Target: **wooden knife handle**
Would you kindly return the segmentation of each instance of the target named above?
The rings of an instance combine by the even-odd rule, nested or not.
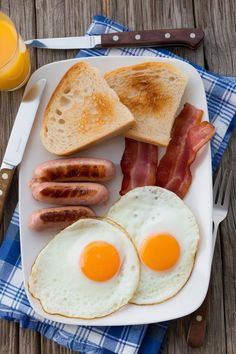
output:
[[[153,46],[185,46],[195,50],[200,43],[204,37],[204,33],[202,29],[198,28],[185,28],[181,29],[173,29],[151,30],[138,31],[128,32],[121,32],[105,34],[101,35],[101,47],[120,47]]]
[[[207,294],[202,304],[195,312],[191,314],[189,327],[187,337],[187,343],[189,346],[197,348],[197,347],[201,347],[204,343],[205,336],[206,330],[206,325],[208,312],[209,302],[209,289],[207,293]]]
[[[3,214],[5,204],[8,193],[15,170],[13,169],[2,168],[1,170],[0,168],[0,221],[1,221]]]

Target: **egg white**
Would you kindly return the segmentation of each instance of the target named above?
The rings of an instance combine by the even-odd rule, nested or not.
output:
[[[39,254],[33,266],[29,279],[29,290],[33,296],[40,300],[43,308],[47,313],[54,314],[59,314],[63,316],[70,317],[86,318],[86,319],[104,316],[113,312],[129,302],[133,295],[138,285],[140,269],[138,256],[134,245],[123,229],[106,219],[81,219],[55,236],[43,250]],[[119,272],[114,277],[107,281],[102,282],[98,282],[88,279],[81,270],[79,264],[80,255],[86,245],[95,241],[103,241],[108,242],[114,246],[119,253],[121,261],[121,266]]]
[[[170,269],[165,271],[155,271],[150,269],[141,262],[141,272],[139,284],[131,302],[137,304],[150,304],[162,302],[175,295],[184,285],[187,281],[191,273],[194,263],[195,256],[199,239],[199,231],[197,223],[193,214],[180,198],[173,193],[165,189],[158,187],[149,186],[136,188],[125,195],[115,204],[111,207],[108,213],[108,217],[112,219],[126,229],[132,238],[138,251],[142,242],[150,236],[154,234],[168,233],[177,239],[180,246],[180,257],[176,265]]]

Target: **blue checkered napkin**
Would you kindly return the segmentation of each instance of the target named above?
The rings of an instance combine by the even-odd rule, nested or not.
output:
[[[197,69],[203,81],[205,89],[208,106],[209,118],[216,128],[216,133],[211,142],[212,162],[213,172],[217,169],[221,158],[226,148],[235,126],[236,126],[236,78],[227,78],[214,73],[210,73],[203,68],[195,64],[189,63]],[[109,55],[107,56],[117,55],[126,56],[124,55],[139,56],[162,57],[171,57],[187,61],[164,49],[148,48],[131,48],[109,49],[104,49],[82,50],[78,53],[78,57],[98,56]],[[94,17],[93,21],[87,32],[88,35],[95,35],[104,33],[128,31],[128,28],[105,17],[99,15]]]
[[[22,327],[37,331],[60,344],[76,351],[90,353],[105,354],[114,353],[131,354],[139,352],[139,354],[158,354],[162,349],[167,329],[167,323],[155,324],[144,326],[108,327],[94,327],[72,326],[60,324],[52,321],[45,320],[36,314],[29,305],[23,286],[20,253],[18,218],[18,211],[16,210],[0,250],[0,317],[6,319],[18,322]],[[203,79],[207,95],[210,118],[217,128],[217,133],[213,141],[212,146],[213,168],[216,169],[229,140],[236,122],[235,113],[236,109],[236,82],[234,78],[232,80],[210,73],[195,65]],[[165,50],[147,49],[138,49],[96,50],[80,51],[79,56],[122,55],[168,56],[177,57]],[[106,32],[119,31],[126,31],[129,29],[102,16],[96,16],[88,30],[88,34],[98,34]]]

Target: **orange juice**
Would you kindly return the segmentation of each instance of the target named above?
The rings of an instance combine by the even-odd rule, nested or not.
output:
[[[18,88],[22,86],[27,80],[29,76],[30,72],[30,62],[29,53],[22,39],[15,29],[14,25],[8,16],[1,12],[0,13],[0,90],[4,91],[13,90]]]

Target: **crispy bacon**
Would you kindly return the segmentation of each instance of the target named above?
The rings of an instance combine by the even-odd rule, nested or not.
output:
[[[180,198],[184,198],[191,184],[192,178],[190,167],[195,158],[197,153],[200,149],[203,146],[211,139],[215,132],[214,126],[207,122],[201,122],[203,111],[196,108],[186,102],[183,109],[175,121],[172,131],[171,140],[166,150],[165,154],[162,158],[157,168],[156,177],[156,185],[172,191],[177,194]]]
[[[121,188],[120,195],[124,195],[129,191],[134,188],[149,185],[155,185],[156,177],[157,155],[157,146],[141,142],[140,142],[127,138],[125,140],[125,150],[122,157],[121,163],[121,167],[123,175],[123,179]]]
[[[213,125],[205,121],[189,129],[188,138],[192,147],[193,151],[196,153],[212,138],[215,132],[215,129]]]

